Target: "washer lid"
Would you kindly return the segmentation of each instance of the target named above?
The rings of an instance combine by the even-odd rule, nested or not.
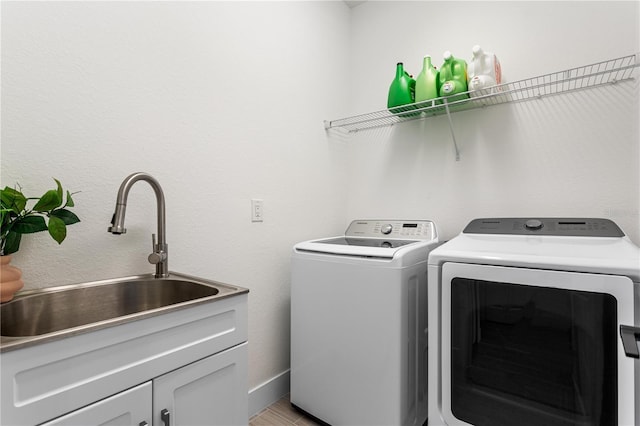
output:
[[[326,239],[318,239],[300,243],[295,246],[296,250],[300,251],[352,256],[391,259],[399,253],[415,248],[427,246],[438,242],[436,227],[433,222],[426,220],[356,220],[351,222],[344,235]]]
[[[396,248],[416,242],[416,240],[397,240],[391,239],[369,238],[338,237],[337,237],[328,239],[318,240],[311,241],[314,243],[319,244],[332,244],[346,246],[375,247],[384,248]]]
[[[413,240],[403,240],[368,238],[363,238],[359,239],[346,237],[335,237],[328,239],[313,240],[299,243],[295,245],[294,249],[299,252],[307,252],[346,256],[364,257],[386,259],[392,259],[401,252],[410,251],[415,248],[427,246],[433,243],[429,241]]]

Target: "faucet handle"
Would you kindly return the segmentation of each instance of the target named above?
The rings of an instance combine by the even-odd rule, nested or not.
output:
[[[156,238],[156,234],[152,234],[152,253],[148,257],[148,261],[152,264],[157,264],[166,260],[167,258],[167,254],[162,248],[157,246]]]
[[[162,252],[154,252],[150,254],[149,253],[148,259],[149,263],[153,264],[157,264],[162,262],[167,259],[165,258],[167,257],[166,253]]]

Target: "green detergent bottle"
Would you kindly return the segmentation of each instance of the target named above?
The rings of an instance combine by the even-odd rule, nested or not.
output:
[[[442,97],[447,97],[447,101],[450,102],[468,98],[470,96],[466,93],[468,89],[467,82],[467,64],[464,60],[455,58],[448,50],[444,54],[444,61],[439,74],[440,89],[439,94]]]
[[[438,79],[439,73],[431,63],[431,56],[428,55],[423,57],[423,68],[416,80],[415,99],[416,102],[420,102],[438,98]]]
[[[415,109],[413,105],[397,108],[404,105],[413,104],[415,101],[415,88],[416,82],[404,69],[403,62],[397,63],[395,79],[392,82],[389,89],[387,106],[390,110],[394,114]]]

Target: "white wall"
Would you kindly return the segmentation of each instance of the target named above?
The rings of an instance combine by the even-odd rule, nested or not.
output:
[[[52,175],[77,194],[75,211],[83,221],[69,228],[67,240],[60,247],[44,233],[26,237],[13,262],[22,269],[27,289],[151,272],[155,269],[146,261],[155,227],[155,202],[151,188],[145,182],[136,183],[130,194],[126,221],[127,235],[115,236],[107,233],[119,184],[130,172],[147,171],[158,179],[166,195],[170,269],[250,288],[250,387],[255,386],[289,368],[289,256],[294,242],[340,233],[345,229],[344,144],[327,142],[322,119],[345,114],[347,80],[341,65],[347,61],[349,8],[341,2],[2,2],[2,112],[1,185],[20,184],[28,195],[38,195],[55,186]],[[264,199],[265,223],[250,223],[250,198]]]
[[[477,217],[550,216],[607,217],[616,221],[636,243],[640,243],[638,82],[630,82],[516,104],[504,105],[454,114],[452,118],[462,160],[455,162],[447,118],[440,117],[357,133],[349,141],[351,165],[347,217],[404,217],[433,219],[439,225],[444,239],[452,238],[472,219]],[[351,69],[356,78],[351,86],[352,115],[385,109],[388,87],[395,75],[395,62],[404,62],[406,69],[415,76],[421,71],[423,55],[430,54],[436,67],[441,67],[443,51],[449,50],[456,56],[469,60],[475,43],[497,54],[506,80],[511,82],[640,52],[639,29],[639,2],[426,2],[386,2],[370,1],[353,9],[351,23]],[[334,138],[344,140],[338,133]]]

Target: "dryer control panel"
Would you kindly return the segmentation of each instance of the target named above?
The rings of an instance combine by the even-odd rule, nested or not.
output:
[[[611,220],[598,218],[485,218],[483,219],[476,219],[469,223],[462,233],[469,234],[496,234],[519,235],[574,236],[597,237],[622,237],[626,234]]]
[[[392,238],[403,239],[426,240],[431,240],[437,237],[434,223],[427,220],[355,220],[350,224],[345,233],[345,236],[350,237]]]

